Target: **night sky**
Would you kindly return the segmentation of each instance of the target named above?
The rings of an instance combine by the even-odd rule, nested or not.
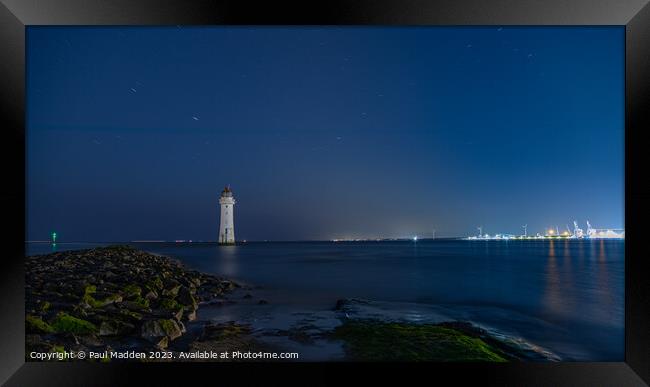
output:
[[[235,194],[235,227],[238,240],[290,240],[377,237],[425,237],[473,235],[480,224],[486,233],[521,233],[523,223],[531,234],[556,225],[562,230],[575,219],[599,227],[624,227],[624,29],[620,27],[576,28],[452,27],[388,28],[110,27],[106,28],[27,27],[27,240],[46,240],[56,230],[61,241],[123,241],[149,239],[216,240],[218,232],[218,194],[229,183]]]

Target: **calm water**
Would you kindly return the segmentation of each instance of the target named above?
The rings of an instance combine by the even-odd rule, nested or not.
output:
[[[331,311],[338,298],[359,298],[375,302],[377,307],[372,313],[425,322],[433,315],[468,320],[510,336],[518,337],[549,350],[565,360],[622,361],[624,356],[624,241],[484,241],[436,240],[412,242],[360,242],[250,243],[238,246],[219,247],[212,244],[132,244],[141,249],[179,259],[191,268],[235,279],[255,287],[251,292],[255,297],[262,296],[270,301],[269,306],[241,307],[228,309],[227,318],[253,320],[258,324],[283,316]],[[27,244],[28,255],[52,252],[52,246],[45,244]],[[56,250],[88,248],[94,245],[58,244]]]

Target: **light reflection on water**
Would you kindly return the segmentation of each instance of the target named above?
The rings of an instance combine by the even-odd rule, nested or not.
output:
[[[555,241],[550,239],[548,249],[548,255],[546,273],[545,301],[544,304],[550,314],[563,314],[567,313],[566,297],[562,290],[566,290],[563,286],[559,273],[557,258],[555,254]]]
[[[218,271],[225,276],[232,278],[239,278],[239,267],[237,257],[237,253],[238,245],[227,245],[225,246],[220,246],[220,250],[222,250],[222,253],[220,259],[216,259],[217,264],[219,267]]]

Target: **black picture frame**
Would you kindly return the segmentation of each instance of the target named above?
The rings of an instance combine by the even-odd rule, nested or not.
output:
[[[305,384],[337,384],[350,379],[342,372],[357,371],[359,379],[406,382],[414,372],[432,382],[450,380],[455,384],[471,381],[487,385],[508,385],[633,386],[650,384],[650,281],[646,278],[648,265],[643,246],[643,222],[650,199],[650,192],[644,170],[648,157],[643,131],[650,128],[650,7],[647,0],[517,0],[315,0],[307,1],[135,0],[0,0],[0,104],[3,121],[2,134],[3,187],[1,191],[5,230],[1,278],[2,312],[0,316],[0,381],[10,386],[52,385],[122,385],[144,375],[147,385],[166,385],[174,379],[185,382],[196,376],[203,376],[219,384],[227,380],[241,382],[257,376],[261,383],[281,379]],[[537,363],[481,364],[474,363],[378,364],[373,363],[241,364],[196,363],[148,364],[37,363],[24,361],[24,273],[25,207],[25,177],[25,28],[31,25],[218,25],[223,24],[244,25],[621,25],[626,29],[625,191],[626,255],[625,284],[625,361],[618,363]]]

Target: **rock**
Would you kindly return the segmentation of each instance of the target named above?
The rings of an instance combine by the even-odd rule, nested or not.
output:
[[[158,298],[158,294],[155,291],[151,290],[143,297],[148,300],[154,300]]]
[[[153,339],[155,340],[149,340],[151,341],[155,344],[154,345],[160,349],[164,349],[168,347],[169,341],[169,340],[167,336],[162,336],[164,337]]]
[[[172,319],[160,319],[156,320],[149,320],[144,323],[141,330],[141,337],[149,340],[153,339],[157,339],[164,336],[168,336],[170,340],[174,340],[182,335],[182,331],[180,327],[176,321]]]
[[[177,339],[186,329],[183,322],[197,320],[197,308],[218,297],[226,304],[234,301],[224,301],[225,292],[240,287],[235,283],[207,274],[185,269],[181,263],[124,246],[111,246],[104,248],[60,252],[32,257],[26,257],[25,310],[30,317],[25,323],[27,332],[33,332],[31,349],[37,347],[47,353],[49,348],[86,350],[93,349],[100,351],[106,350],[107,344],[116,345],[118,350],[129,348],[144,350],[152,348],[136,338],[145,337],[160,348],[167,348],[173,339]]]
[[[140,287],[134,284],[129,284],[124,288],[124,292],[127,298],[132,297],[136,297],[140,296],[142,291]]]
[[[54,331],[58,333],[86,334],[93,333],[97,331],[97,327],[90,322],[70,315],[64,312],[59,312],[53,322],[51,326]]]
[[[192,294],[189,288],[183,286],[179,289],[176,300],[181,304],[185,306],[193,306],[195,310],[196,308],[197,302],[193,295]]]
[[[139,303],[132,301],[124,301],[120,304],[125,308],[134,311],[142,312],[146,312],[150,311],[150,308],[146,305],[141,304],[143,303]]]
[[[156,276],[151,282],[150,287],[153,289],[162,290],[163,288],[163,284],[161,279],[159,278],[161,277]]]
[[[177,296],[179,291],[181,287],[181,285],[175,285],[162,291],[162,294],[169,297],[173,298]]]
[[[258,304],[262,305],[267,304],[268,304],[268,301],[264,299],[260,299],[258,302]]]
[[[163,281],[164,287],[166,289],[170,289],[180,285],[180,282],[177,280],[173,278],[168,278]]]
[[[195,320],[197,316],[196,314],[196,310],[192,310],[190,311],[186,311],[184,317],[189,321],[193,321]]]
[[[174,313],[174,317],[180,324],[180,322],[183,317],[184,309],[182,306],[178,311]]]
[[[79,340],[80,344],[81,344],[88,347],[96,347],[104,345],[103,341],[100,338],[93,334],[89,334],[91,335],[85,335],[79,336]]]
[[[108,320],[102,322],[99,329],[99,336],[105,336],[124,335],[131,332],[135,329],[135,325],[116,320]]]
[[[179,309],[179,308],[183,306],[177,301],[173,299],[167,298],[161,298],[157,304],[159,308],[169,311],[175,311]]]
[[[245,299],[251,299],[252,297],[253,296],[249,293],[246,294],[242,297]]]
[[[91,298],[93,297],[87,296],[85,302],[89,299],[93,300],[92,305],[94,307],[99,308],[116,303],[119,303],[123,301],[123,299],[121,295],[115,294],[113,294],[108,296],[102,300],[95,300]]]
[[[54,331],[52,327],[44,321],[42,319],[40,316],[36,317],[37,316],[27,315],[26,318],[25,323],[26,333],[50,333]]]
[[[235,288],[235,284],[233,282],[229,281],[221,281],[220,284],[220,286],[223,291],[227,291],[232,290]]]
[[[140,313],[136,312],[126,309],[120,309],[118,313],[130,320],[135,322],[140,321],[143,319],[143,315]]]
[[[145,322],[142,326],[141,331],[141,337],[146,339],[159,338],[167,335],[166,334],[162,327],[158,321],[159,320],[150,320]]]

